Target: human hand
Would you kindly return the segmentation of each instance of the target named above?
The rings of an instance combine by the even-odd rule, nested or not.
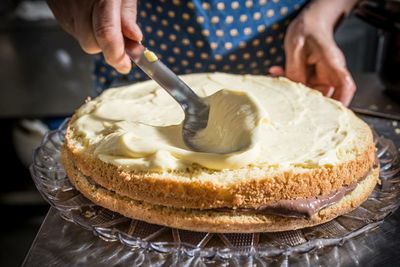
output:
[[[124,41],[124,37],[136,41],[141,41],[142,37],[142,32],[136,23],[137,5],[137,0],[114,0],[110,1],[106,0],[48,0],[48,4],[62,28],[67,32],[77,39],[80,45],[85,52],[90,54],[103,53],[107,63],[112,66],[118,71],[122,73],[128,73],[131,68],[131,61],[125,52]]]
[[[336,3],[342,1],[317,1],[313,2],[290,24],[286,33],[284,44],[286,57],[286,67],[285,72],[282,68],[274,66],[270,68],[270,73],[274,75],[284,75],[288,78],[294,81],[303,83],[310,87],[320,91],[326,96],[331,97],[342,102],[345,106],[349,105],[356,89],[355,83],[346,67],[345,57],[335,42],[333,35],[334,29],[337,22],[344,12]]]

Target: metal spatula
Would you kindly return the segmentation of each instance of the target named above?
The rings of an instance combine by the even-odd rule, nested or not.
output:
[[[150,78],[156,82],[172,96],[181,106],[185,114],[185,118],[183,122],[183,140],[187,146],[196,151],[201,151],[201,148],[197,148],[191,141],[198,131],[203,129],[207,126],[209,114],[209,105],[200,97],[173,72],[156,57],[154,53],[150,51],[141,44],[130,40],[126,40],[125,45],[126,53],[137,66],[147,74]]]

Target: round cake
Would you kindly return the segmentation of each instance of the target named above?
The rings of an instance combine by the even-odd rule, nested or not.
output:
[[[210,103],[209,128],[199,135],[198,145],[205,149],[196,151],[186,146],[182,136],[182,124],[184,113],[178,103],[152,80],[109,90],[93,100],[88,101],[75,112],[69,124],[61,156],[68,177],[80,192],[95,203],[129,217],[156,224],[196,231],[223,232],[266,232],[292,230],[324,223],[354,209],[367,199],[378,181],[379,168],[375,160],[375,148],[370,128],[339,102],[322,96],[319,92],[283,78],[274,78],[263,76],[212,73],[180,76],[197,94],[203,97]],[[233,142],[238,146],[234,149],[228,148]]]

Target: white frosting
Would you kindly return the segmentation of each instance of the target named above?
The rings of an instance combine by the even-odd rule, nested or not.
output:
[[[259,143],[259,134],[262,121],[267,122],[260,104],[252,96],[245,92],[241,91],[234,91],[223,89],[205,98],[210,107],[209,118],[206,128],[199,131],[190,139],[192,145],[198,150],[203,152],[224,154],[243,150],[247,150]]]
[[[84,138],[82,143],[103,161],[128,168],[144,170],[169,170],[184,169],[194,164],[213,169],[235,169],[247,166],[274,166],[287,167],[292,165],[310,167],[325,165],[333,165],[340,162],[340,149],[355,138],[354,131],[349,122],[351,113],[338,102],[324,97],[318,92],[282,78],[271,78],[263,76],[216,74],[195,74],[182,76],[182,79],[200,95],[205,97],[217,93],[209,98],[211,106],[209,128],[199,135],[198,143],[207,150],[219,153],[195,152],[186,147],[182,139],[181,126],[184,114],[179,105],[162,89],[152,81],[140,83],[122,88],[108,90],[99,97],[87,103],[78,110],[78,119],[71,125]],[[223,154],[226,150],[232,150],[232,145],[240,150],[233,153]],[[239,112],[243,116],[231,116]],[[219,91],[225,88],[230,90]]]

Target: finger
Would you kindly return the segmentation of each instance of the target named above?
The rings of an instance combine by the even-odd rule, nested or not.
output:
[[[86,53],[91,54],[95,54],[101,52],[101,48],[100,48],[94,35],[92,20],[91,16],[87,15],[92,13],[93,7],[93,1],[87,1],[84,5],[80,6],[75,11],[78,15],[76,18],[76,22],[74,31],[75,35],[78,40],[81,47]]]
[[[332,97],[337,100],[341,102],[347,107],[350,103],[354,95],[356,90],[356,86],[354,81],[349,72],[345,69],[337,69],[336,72],[336,78],[337,84],[335,85],[335,89],[333,94]]]
[[[48,0],[47,2],[53,13],[60,25],[65,31],[73,36],[79,43],[82,49],[87,53],[92,54],[97,53],[101,51],[94,37],[91,20],[91,15],[94,1],[84,1],[78,5],[71,3],[65,5],[61,3],[57,0]]]
[[[356,90],[356,86],[354,80],[349,72],[346,67],[346,63],[344,55],[333,41],[329,45],[324,46],[323,53],[324,61],[327,65],[331,82],[330,84],[334,86],[334,93],[331,97],[341,102],[346,106],[349,105],[354,95]]]
[[[273,66],[269,68],[268,73],[269,74],[272,76],[276,77],[280,76],[284,76],[285,74],[285,72],[283,68],[279,66]]]
[[[70,5],[61,5],[59,1],[57,0],[47,0],[47,3],[56,19],[57,19],[58,24],[62,27],[63,30],[72,35],[75,37],[74,30],[76,21],[74,16],[65,16],[65,14],[69,14],[73,12],[72,10],[73,10]]]
[[[131,68],[131,62],[128,56],[126,55],[124,45],[124,40],[121,29],[121,0],[115,0],[111,1],[105,0],[100,0],[95,3],[93,11],[93,28],[95,37],[99,46],[103,52],[106,62],[122,73],[128,73]]]
[[[77,36],[77,38],[82,49],[84,51],[89,54],[96,54],[101,52],[102,51],[97,42],[95,37],[94,36],[93,32],[90,27],[90,29],[83,31]],[[86,35],[85,33],[86,31]]]
[[[286,77],[292,80],[297,82],[306,83],[306,57],[304,49],[304,38],[300,37],[292,40],[285,40],[284,47],[285,45],[286,64],[285,62],[286,72]]]
[[[143,35],[139,27],[136,22],[137,18],[137,0],[122,0],[121,13],[121,26],[123,35],[128,38],[132,40],[140,42],[142,40],[143,36]]]
[[[328,97],[332,97],[332,96],[334,92],[334,87],[328,83],[325,83],[319,79],[319,75],[318,77],[316,72],[315,74],[315,69],[310,75],[306,85],[320,92],[325,96]],[[328,82],[330,81],[325,81]]]

